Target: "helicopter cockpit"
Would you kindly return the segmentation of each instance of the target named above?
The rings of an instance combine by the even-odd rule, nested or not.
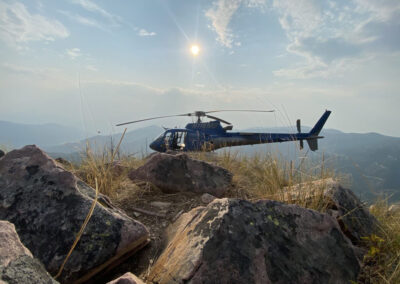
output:
[[[165,132],[164,139],[166,149],[173,150],[184,150],[184,149],[186,145],[186,141],[187,131],[183,130],[172,129],[174,130],[169,130]]]
[[[156,138],[150,146],[153,150],[162,151],[170,150],[179,151],[184,151],[187,143],[187,130],[183,129],[170,129]]]

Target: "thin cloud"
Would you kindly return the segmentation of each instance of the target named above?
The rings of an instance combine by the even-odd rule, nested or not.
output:
[[[47,18],[38,14],[33,14],[29,12],[24,4],[18,2],[11,4],[0,2],[0,39],[10,45],[19,48],[21,44],[25,44],[31,41],[47,41],[45,42],[53,41],[59,38],[65,38],[69,36],[69,31],[63,24],[56,20]]]
[[[399,51],[400,43],[395,34],[400,30],[400,5],[398,1],[384,0],[378,5],[372,1],[366,0],[342,3],[334,2],[325,3],[320,1],[306,0],[293,1],[287,0],[274,0],[273,7],[278,14],[281,27],[285,32],[289,41],[287,52],[303,57],[305,61],[302,65],[290,66],[273,72],[277,76],[301,78],[320,77],[327,77],[333,75],[339,75],[352,69],[355,65],[377,56],[382,56],[386,51]]]
[[[68,11],[59,10],[58,12],[63,15],[67,17],[71,20],[83,25],[100,29],[106,31],[106,28],[102,25],[96,20],[92,18],[84,17],[78,14],[74,14]]]
[[[71,48],[73,49],[68,49],[66,50],[66,54],[73,60],[74,60],[79,57],[83,55],[82,54],[79,48]]]
[[[234,35],[232,31],[229,27],[229,25],[234,15],[242,4],[243,5],[252,8],[256,7],[261,8],[265,5],[266,1],[264,0],[219,0],[214,2],[213,3],[213,7],[206,11],[205,15],[211,22],[211,27],[217,34],[217,40],[224,46],[228,48],[232,48],[234,41]]]
[[[120,17],[109,12],[95,3],[89,0],[73,0],[73,3],[77,4],[87,11],[100,15],[109,21],[115,26],[119,26],[122,20]]]
[[[95,66],[91,65],[87,65],[85,68],[90,71],[97,72],[98,70]]]
[[[138,35],[142,37],[154,36],[157,34],[154,32],[148,32],[148,31],[144,29],[140,29],[138,33]]]

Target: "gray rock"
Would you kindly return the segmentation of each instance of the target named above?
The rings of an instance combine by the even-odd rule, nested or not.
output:
[[[107,283],[108,284],[144,284],[144,282],[136,276],[133,274],[129,272],[128,272],[116,279]]]
[[[3,152],[0,148],[0,158],[4,156],[5,155],[4,150]]]
[[[356,280],[360,269],[360,265],[354,251],[354,247],[341,231],[335,219],[328,215],[294,205],[288,205],[274,201],[265,200],[254,203],[248,201],[232,199],[216,199],[206,207],[198,207],[180,217],[167,231],[168,245],[152,268],[148,280],[158,284],[167,283],[349,283]]]
[[[199,160],[192,159],[185,154],[172,155],[163,153],[157,153],[152,156],[145,164],[137,169],[130,172],[129,177],[134,181],[139,180],[151,182],[158,187],[165,193],[185,192],[208,193],[221,198],[227,190],[231,187],[232,179],[232,174],[225,169]]]
[[[22,242],[32,253],[37,258],[43,263],[50,274],[55,275],[65,258],[90,209],[95,194],[94,190],[81,181],[72,174],[56,164],[56,162],[34,145],[9,152],[0,161],[0,219],[8,220],[14,224]],[[58,280],[61,282],[84,281],[102,269],[110,265],[121,257],[132,252],[145,245],[148,241],[149,232],[142,224],[132,219],[113,206],[107,197],[100,195],[92,216],[79,242],[68,261],[61,276]]]
[[[40,262],[32,256],[31,252],[22,244],[16,232],[13,224],[7,221],[0,221],[0,283],[19,284],[30,283],[49,284],[58,283],[48,273]]]
[[[171,202],[154,201],[152,202],[150,202],[150,204],[151,206],[156,207],[160,209],[165,210],[169,208],[172,204]]]
[[[344,188],[336,181],[330,178],[306,184],[300,184],[287,189],[286,199],[307,198],[311,199],[316,198],[322,198],[321,202],[326,203],[326,212],[336,218],[344,234],[356,245],[362,244],[362,237],[368,236],[379,232],[379,225],[377,220],[351,190]]]
[[[216,199],[216,197],[210,194],[206,193],[204,193],[201,197],[201,201],[206,204],[208,204],[214,200]]]

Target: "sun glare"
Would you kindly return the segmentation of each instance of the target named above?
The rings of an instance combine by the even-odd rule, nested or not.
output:
[[[199,46],[197,45],[192,45],[191,48],[191,52],[193,56],[197,56],[199,54],[200,50]]]

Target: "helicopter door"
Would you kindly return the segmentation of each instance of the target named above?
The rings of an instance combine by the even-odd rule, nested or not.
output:
[[[186,142],[186,131],[176,131],[174,134],[174,136],[172,144],[172,149],[175,150],[184,150]]]

